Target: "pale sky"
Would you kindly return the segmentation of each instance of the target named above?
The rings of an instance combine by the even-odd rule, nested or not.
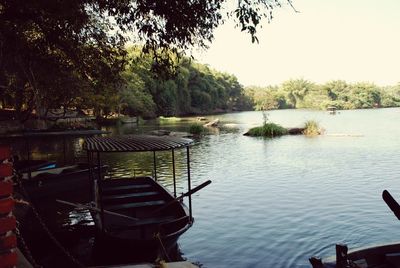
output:
[[[330,80],[341,79],[350,82],[366,81],[373,82],[379,85],[393,85],[400,81],[400,19],[400,0],[292,0],[299,13],[295,13],[290,7],[275,10],[273,21],[269,24],[265,21],[262,28],[258,31],[259,44],[252,44],[249,35],[242,33],[230,23],[220,26],[215,33],[215,39],[207,51],[195,53],[195,57],[199,62],[208,64],[213,68],[236,75],[241,84],[262,86],[279,84],[284,81],[293,78],[303,78],[318,83],[323,83]]]

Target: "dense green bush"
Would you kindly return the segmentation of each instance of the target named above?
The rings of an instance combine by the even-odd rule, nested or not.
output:
[[[248,135],[253,136],[273,137],[280,136],[284,135],[288,133],[288,130],[285,128],[277,124],[273,123],[267,123],[263,125],[258,127],[251,128],[247,133]]]
[[[321,129],[319,125],[316,121],[312,120],[310,120],[305,123],[303,134],[308,136],[312,136],[319,135],[321,133]]]
[[[196,135],[200,135],[205,132],[205,129],[203,125],[195,123],[196,124],[191,124],[189,127],[189,133]]]

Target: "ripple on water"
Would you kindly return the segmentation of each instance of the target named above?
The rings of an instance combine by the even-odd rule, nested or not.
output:
[[[224,128],[217,134],[209,135],[201,139],[193,147],[190,154],[193,185],[197,185],[209,178],[214,182],[197,193],[193,199],[193,208],[195,220],[193,227],[180,238],[180,245],[185,257],[192,261],[198,261],[207,267],[309,267],[308,258],[314,254],[322,256],[334,255],[334,243],[348,243],[351,248],[377,243],[399,240],[394,234],[398,233],[399,223],[381,199],[382,189],[389,189],[395,197],[400,198],[400,166],[398,162],[400,158],[400,125],[385,123],[398,121],[399,109],[346,111],[334,117],[323,112],[299,111],[271,111],[269,119],[286,126],[297,126],[310,119],[316,119],[329,133],[360,134],[360,137],[343,136],[339,137],[326,136],[311,138],[300,136],[290,136],[272,139],[246,137],[241,135],[251,124],[258,124],[262,119],[261,113],[251,112],[218,116],[222,122],[236,123],[240,129],[233,131]],[[116,168],[112,170],[116,175],[152,174],[153,155],[119,156],[112,154],[103,160]],[[171,155],[160,153],[157,157],[159,179],[171,190],[172,184]],[[178,193],[187,190],[186,178],[187,174],[185,152],[176,151]],[[376,131],[376,126],[370,122],[379,122],[387,131]]]

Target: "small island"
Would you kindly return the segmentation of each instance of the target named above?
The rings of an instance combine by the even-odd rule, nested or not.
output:
[[[254,127],[247,131],[244,135],[246,136],[263,137],[267,137],[271,138],[286,135],[299,135],[316,136],[322,134],[323,130],[316,121],[312,120],[305,122],[304,127],[300,128],[286,128],[279,125],[271,122],[267,122],[265,119],[262,126]]]

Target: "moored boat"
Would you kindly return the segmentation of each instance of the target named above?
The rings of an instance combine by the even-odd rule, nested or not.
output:
[[[179,236],[188,230],[193,225],[191,195],[207,185],[212,181],[207,181],[199,186],[191,189],[189,147],[194,142],[189,139],[167,136],[134,135],[103,137],[88,138],[83,145],[88,152],[89,163],[95,162],[100,163],[100,154],[112,152],[154,152],[154,177],[137,177],[125,179],[109,179],[105,180],[100,176],[92,175],[95,197],[93,201],[95,207],[91,211],[95,225],[98,231],[96,239],[102,245],[113,245],[113,249],[118,248],[122,250],[129,248],[129,254],[141,252],[153,252],[155,257],[162,255],[168,255],[169,251],[175,247]],[[156,162],[156,151],[172,150],[172,157],[174,188],[174,193],[170,192],[157,181]],[[174,149],[187,148],[188,186],[188,192],[178,197],[176,195],[176,183]],[[188,197],[189,207],[183,202],[183,197]],[[124,260],[123,256],[117,256],[118,261]]]
[[[336,106],[329,106],[328,108],[327,106],[327,111],[331,114],[333,115],[336,114],[337,108]]]
[[[310,262],[313,268],[348,268],[352,267],[357,268],[400,268],[400,242],[394,243],[378,245],[362,248],[354,249],[349,251],[347,245],[336,244],[336,255],[334,256],[322,259],[315,257],[310,258]],[[400,220],[400,206],[388,191],[384,190],[382,194],[383,199],[399,220]]]
[[[362,248],[355,249],[348,251],[347,245],[336,245],[336,256],[329,257],[322,260],[314,257],[310,259],[313,268],[346,268],[350,267],[357,268],[367,268],[371,267],[380,268],[396,268],[400,267],[400,243],[394,243],[390,244],[385,244]]]
[[[105,134],[109,132],[100,130],[67,130],[63,131],[34,131],[4,135],[1,138],[10,139],[10,144],[17,141],[21,141],[25,143],[26,152],[19,152],[19,155],[26,155],[26,160],[21,160],[14,156],[13,159],[15,169],[20,176],[21,180],[19,186],[23,189],[19,189],[22,194],[29,200],[46,199],[46,203],[50,198],[54,201],[58,198],[64,198],[68,199],[72,195],[82,195],[82,201],[90,201],[91,197],[91,181],[89,178],[89,168],[88,164],[82,163],[66,165],[67,161],[67,138],[81,137]],[[33,141],[51,138],[51,137],[59,139],[62,149],[63,160],[60,162],[64,164],[59,166],[59,162],[44,160],[31,159],[31,148]],[[101,166],[103,173],[107,167]]]
[[[92,184],[89,175],[89,165],[86,163],[79,163],[72,165],[55,168],[52,168],[27,172],[21,174],[21,185],[31,200],[44,199],[51,199],[53,200],[66,198],[68,199],[73,195],[79,195],[85,203],[91,201],[92,191]],[[106,172],[107,166],[103,165],[101,168],[102,173]],[[96,166],[94,172],[97,172],[98,168]]]
[[[33,171],[51,169],[56,167],[57,166],[55,161],[39,160],[31,160],[33,159],[27,160],[18,160],[18,158],[14,157],[13,161],[15,170],[16,170],[21,173],[28,173],[29,171]]]

